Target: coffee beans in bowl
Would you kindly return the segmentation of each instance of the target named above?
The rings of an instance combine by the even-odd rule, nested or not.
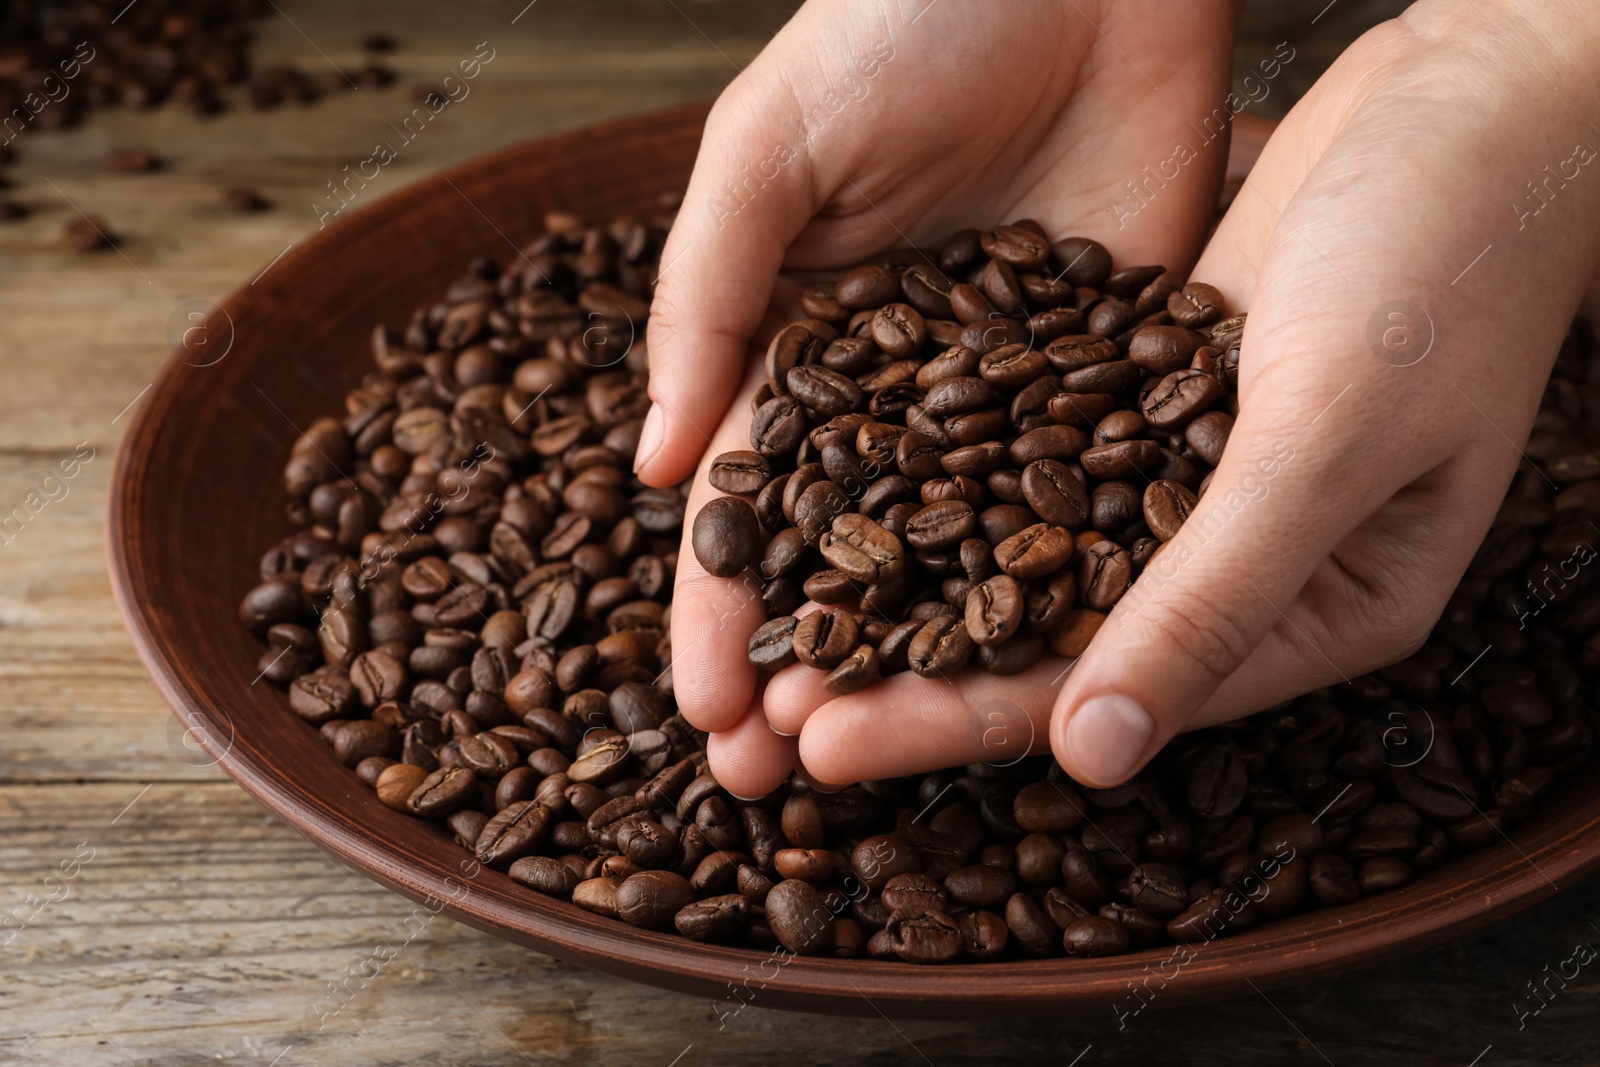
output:
[[[645,488],[630,473],[646,402],[642,337],[667,216],[643,215],[592,225],[561,215],[507,267],[481,260],[397,330],[374,330],[371,372],[295,442],[283,473],[293,530],[267,550],[239,616],[266,646],[254,671],[287,690],[287,706],[378,799],[522,886],[636,928],[775,953],[941,963],[1109,956],[1169,943],[1194,943],[1393,889],[1467,851],[1497,844],[1592,756],[1596,728],[1589,701],[1600,667],[1600,591],[1587,568],[1600,495],[1591,411],[1599,362],[1581,328],[1560,354],[1522,473],[1427,644],[1406,660],[1243,721],[1180,736],[1132,783],[1084,790],[1045,755],[818,792],[795,780],[756,802],[733,798],[706,769],[704,737],[678,716],[673,698],[670,598],[685,514],[684,490]],[[1077,655],[1156,551],[1204,502],[1232,421],[1240,328],[1215,291],[1155,267],[1115,268],[1108,250],[1083,238],[1053,243],[1025,222],[957,235],[942,250],[895,252],[805,292],[803,318],[772,341],[746,449],[713,458],[709,480],[726,497],[703,508],[688,531],[696,555],[711,573],[759,582],[772,616],[749,641],[754,664],[823,670],[834,692],[856,691],[895,671],[1020,670],[1046,654]],[[825,609],[794,617],[804,598]]]

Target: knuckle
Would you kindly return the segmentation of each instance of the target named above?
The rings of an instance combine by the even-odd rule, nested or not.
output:
[[[1141,611],[1142,621],[1153,633],[1157,642],[1172,650],[1182,660],[1193,664],[1213,682],[1220,684],[1242,664],[1256,643],[1250,634],[1224,611],[1219,611],[1193,594],[1182,592],[1172,592],[1159,600],[1147,603]]]

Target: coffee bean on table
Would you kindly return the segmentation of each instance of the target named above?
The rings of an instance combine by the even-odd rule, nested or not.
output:
[[[707,572],[718,577],[730,578],[743,571],[752,557],[760,548],[760,528],[754,511],[748,503],[737,497],[714,497],[696,515],[693,526],[692,543],[697,559]]]

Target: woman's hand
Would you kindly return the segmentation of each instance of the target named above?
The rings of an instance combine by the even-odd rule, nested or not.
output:
[[[941,241],[959,227],[1033,217],[1044,221],[1054,238],[1080,233],[1110,243],[1123,261],[1188,266],[1204,238],[1219,190],[1227,137],[1218,137],[1129,223],[1110,208],[1131,181],[1170,156],[1176,143],[1196,139],[1189,125],[1221,107],[1228,93],[1237,4],[1230,0],[1172,5],[1156,0],[1009,0],[1003,5],[967,0],[914,0],[877,4],[851,0],[811,0],[723,95],[713,110],[683,206],[666,247],[648,335],[653,400],[639,449],[640,476],[655,485],[679,482],[707,455],[749,446],[747,351],[767,312],[780,268],[812,272],[847,268],[896,245]],[[748,588],[704,574],[686,541],[680,557],[673,611],[674,679],[679,705],[691,722],[713,732],[711,758],[724,785],[739,795],[761,795],[780,783],[794,765],[793,741],[774,735],[763,719],[745,646],[765,612]],[[689,501],[690,518],[711,494],[702,465]]]
[[[1201,507],[1134,585],[1055,693],[1061,662],[1009,679],[970,675],[942,685],[904,674],[854,696],[830,700],[817,675],[791,669],[768,685],[765,704],[774,729],[800,733],[800,758],[816,777],[841,783],[997,758],[997,738],[1014,748],[1037,736],[1078,780],[1102,787],[1128,779],[1177,731],[1237,717],[1399,659],[1423,640],[1489,527],[1517,463],[1556,352],[1600,259],[1600,80],[1600,11],[1576,2],[1526,7],[1506,2],[1463,5],[1425,0],[1357,41],[1280,125],[1194,272],[1248,312],[1240,363],[1240,416]]]

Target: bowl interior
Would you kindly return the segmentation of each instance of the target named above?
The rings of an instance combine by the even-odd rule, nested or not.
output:
[[[208,324],[213,336],[232,339],[225,357],[190,363],[175,355],[142,405],[121,449],[112,493],[109,546],[114,587],[136,646],[177,714],[244,789],[321,845],[394,889],[475,926],[574,962],[703,996],[836,1013],[983,1017],[1113,1001],[1128,995],[1127,982],[1173,954],[1171,946],[1105,960],[1062,960],[925,968],[895,963],[794,958],[691,943],[674,936],[636,931],[518,886],[502,873],[480,867],[440,829],[390,811],[335,760],[316,732],[289,711],[281,690],[252,679],[261,647],[238,623],[235,611],[265,549],[289,530],[281,481],[282,464],[299,429],[329,413],[368,368],[372,324],[403,325],[415,305],[435,297],[479,254],[508,262],[556,208],[600,220],[620,211],[649,209],[656,193],[684,187],[698,145],[705,108],[693,107],[621,121],[522,145],[419,182],[313,236],[227,299]],[[1600,858],[1600,777],[1572,784],[1508,842],[1454,861],[1402,889],[1343,908],[1316,911],[1198,946],[1163,996],[1166,1002],[1220,995],[1317,974],[1419,947],[1490,921],[1566,886]]]

